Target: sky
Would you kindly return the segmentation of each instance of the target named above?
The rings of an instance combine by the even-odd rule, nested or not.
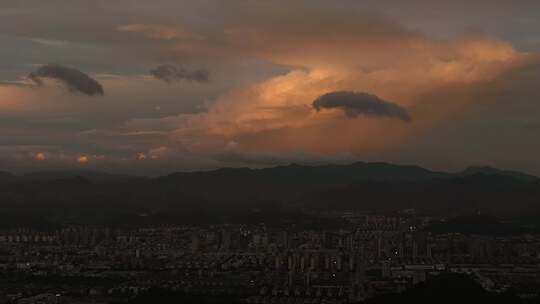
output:
[[[205,170],[223,167],[265,167],[291,163],[321,164],[373,161],[420,165],[434,170],[457,171],[472,165],[485,165],[540,174],[540,2],[535,0],[422,1],[380,0],[202,0],[194,1],[172,0],[1,0],[0,11],[0,170],[18,173],[48,170],[82,169],[134,174],[159,175],[177,171]]]

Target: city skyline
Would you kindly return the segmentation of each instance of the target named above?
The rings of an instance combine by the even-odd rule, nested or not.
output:
[[[246,304],[511,303],[540,303],[540,3],[536,0],[25,0],[0,0],[0,304],[110,303],[115,304],[177,303],[192,304],[242,303]]]

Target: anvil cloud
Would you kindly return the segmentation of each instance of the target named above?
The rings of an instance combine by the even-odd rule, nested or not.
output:
[[[226,166],[265,166],[293,161],[322,162],[364,160],[416,163],[436,169],[459,169],[470,164],[491,165],[538,173],[538,128],[526,127],[539,124],[540,106],[534,84],[540,81],[538,1],[479,0],[463,9],[465,1],[330,1],[326,0],[274,1],[175,1],[169,0],[67,1],[9,0],[0,2],[0,133],[0,170],[27,171],[81,167],[112,171],[160,174],[175,170],[205,169]],[[69,90],[52,85],[35,86],[53,79]]]

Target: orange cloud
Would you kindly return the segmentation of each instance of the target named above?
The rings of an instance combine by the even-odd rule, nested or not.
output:
[[[319,36],[299,37],[299,42],[292,41],[290,46],[277,47],[281,33],[275,32],[261,38],[269,47],[247,40],[246,44],[254,43],[256,47],[246,49],[279,64],[298,66],[285,75],[278,76],[245,88],[240,88],[220,97],[210,105],[208,112],[197,115],[185,122],[175,132],[176,139],[187,144],[190,149],[200,152],[216,149],[215,143],[237,142],[241,148],[249,150],[278,151],[282,152],[300,150],[322,153],[353,153],[361,156],[392,148],[404,142],[407,137],[417,134],[450,116],[463,110],[466,103],[475,102],[461,93],[457,101],[437,95],[438,90],[443,94],[448,87],[467,87],[482,83],[488,83],[506,71],[527,63],[529,55],[517,51],[508,43],[481,37],[472,37],[446,42],[434,41],[413,33],[393,31],[389,34],[368,31],[362,36],[361,30],[359,35],[331,39],[332,46],[326,46],[324,31]],[[314,100],[324,94],[335,91],[359,91],[374,94],[386,100],[391,100],[411,113],[414,123],[404,124],[373,118],[364,118],[353,121],[344,119],[343,113],[337,110],[315,113],[311,107]],[[445,111],[431,111],[430,103]]]
[[[80,156],[77,158],[77,162],[80,164],[87,164],[89,162],[89,158],[90,157],[86,156],[82,155],[84,156]]]
[[[205,88],[176,88],[162,84],[147,76],[123,76],[101,75],[99,80],[105,83],[112,94],[105,97],[98,113],[94,104],[67,102],[65,97],[56,99],[58,92],[45,92],[47,99],[27,91],[23,97],[20,88],[0,88],[0,109],[23,112],[30,107],[39,119],[54,112],[67,114],[59,116],[64,124],[76,113],[76,117],[99,116],[91,125],[102,123],[101,118],[113,117],[104,128],[114,124],[117,117],[128,117],[127,122],[104,131],[109,139],[102,145],[125,151],[124,159],[132,160],[154,159],[164,161],[191,153],[204,156],[229,149],[232,142],[235,150],[252,155],[259,150],[275,156],[301,152],[333,155],[352,154],[360,158],[398,149],[423,133],[466,112],[471,104],[479,102],[477,92],[493,85],[494,80],[517,67],[528,65],[531,55],[519,51],[507,42],[479,36],[469,36],[451,40],[435,40],[379,16],[360,11],[357,6],[332,5],[309,1],[287,2],[287,9],[283,9],[283,1],[216,2],[219,19],[212,19],[212,26],[198,24],[192,28],[182,26],[139,22],[118,27],[113,40],[120,45],[119,36],[125,35],[130,43],[140,43],[130,34],[146,38],[141,56],[151,52],[156,60],[218,63],[216,69],[227,77],[227,86],[219,83],[207,86],[229,88],[232,82],[239,86],[219,96],[201,93]],[[312,107],[313,101],[325,94],[337,91],[367,92],[394,103],[412,116],[412,122],[407,124],[375,117],[346,118],[341,109],[330,109],[317,113]],[[235,64],[248,62],[254,59],[282,67],[286,72],[256,83],[232,80]],[[180,115],[176,107],[179,100],[205,100],[207,112],[187,111]],[[129,136],[128,142],[117,142],[116,136]],[[85,164],[91,159],[82,155],[78,161]],[[94,134],[96,141],[105,142],[103,135]],[[146,138],[135,144],[134,135]],[[73,162],[74,154],[69,154],[68,161]],[[87,141],[90,134],[81,132]],[[173,24],[175,20],[166,20],[167,24]],[[186,151],[175,147],[179,143]],[[90,157],[97,162],[97,156]]]
[[[44,153],[40,152],[36,154],[35,153],[34,159],[38,161],[45,161],[46,159],[46,155]]]

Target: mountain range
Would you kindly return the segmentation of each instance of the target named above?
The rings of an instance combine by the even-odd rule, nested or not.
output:
[[[147,216],[174,220],[217,219],[240,214],[245,215],[254,210],[264,210],[269,214],[280,214],[280,208],[288,209],[390,211],[412,209],[433,214],[457,214],[483,210],[506,217],[528,217],[540,215],[540,178],[520,172],[501,170],[489,167],[471,167],[461,172],[452,173],[432,171],[416,166],[358,162],[347,165],[331,165],[311,166],[294,164],[263,169],[229,168],[200,172],[181,172],[159,177],[146,177],[119,175],[89,171],[65,171],[32,173],[19,176],[0,172],[0,216],[31,215],[56,221],[102,221],[137,216]]]

